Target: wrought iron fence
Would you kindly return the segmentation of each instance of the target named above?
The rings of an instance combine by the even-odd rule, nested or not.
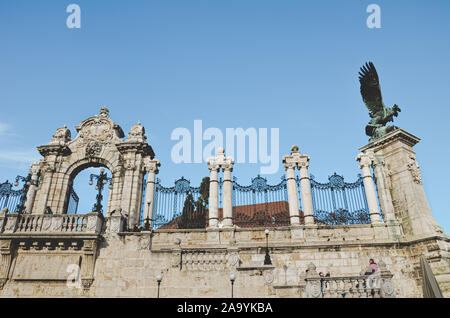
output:
[[[329,183],[320,183],[315,180],[313,175],[311,175],[311,192],[315,222],[319,224],[334,225],[366,224],[370,223],[370,216],[364,187],[363,178],[359,174],[357,180],[352,183],[345,182],[343,177],[334,173],[329,179]]]
[[[243,227],[263,227],[285,226],[290,224],[288,199],[286,178],[282,175],[280,183],[273,185],[268,185],[266,179],[258,175],[257,177],[252,179],[250,186],[243,186],[237,183],[237,177],[233,177],[232,185],[233,195],[232,201],[233,209],[233,223],[238,226]]]
[[[26,178],[21,176],[16,177],[14,185],[7,181],[1,184],[0,185],[0,210],[6,208],[7,208],[9,213],[18,213],[23,211],[25,202],[26,195],[29,184],[31,177],[29,174]],[[12,186],[18,186],[20,181],[24,182],[22,188],[15,190]]]
[[[167,228],[177,228],[178,222],[183,210],[185,199],[189,193],[193,195],[193,200],[197,200],[200,195],[200,187],[192,187],[189,180],[187,180],[183,177],[175,181],[173,187],[164,187],[161,183],[160,179],[158,178],[155,184],[155,191],[153,213],[153,221],[152,228],[157,229],[163,226]]]

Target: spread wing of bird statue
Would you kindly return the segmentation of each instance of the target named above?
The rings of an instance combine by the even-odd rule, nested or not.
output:
[[[393,121],[393,116],[397,117],[401,109],[396,104],[392,107],[388,107],[383,104],[381,89],[377,72],[372,62],[369,62],[362,66],[359,73],[360,91],[364,102],[369,112],[371,119],[366,128],[366,134],[371,137],[369,141],[371,142],[398,128],[397,126],[386,126],[387,123]]]

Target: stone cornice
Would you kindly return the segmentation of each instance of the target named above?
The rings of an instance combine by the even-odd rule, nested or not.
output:
[[[71,154],[71,151],[69,147],[65,145],[44,145],[42,146],[38,146],[37,148],[40,154],[45,157],[45,156],[50,155],[61,155],[66,156]]]
[[[395,141],[399,140],[411,147],[417,144],[421,139],[410,133],[400,128],[399,128],[376,140],[358,149],[363,152],[369,149],[379,148]]]
[[[116,146],[120,153],[131,152],[135,152],[150,156],[151,159],[153,159],[155,155],[153,150],[151,146],[146,143],[139,142],[135,142],[125,141],[120,143],[116,144]]]

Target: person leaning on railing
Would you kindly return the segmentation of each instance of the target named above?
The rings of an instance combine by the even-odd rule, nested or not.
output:
[[[371,275],[375,273],[378,269],[378,265],[375,263],[373,259],[370,259],[369,262],[369,266],[365,273],[365,275]]]
[[[51,215],[54,213],[50,210],[52,209],[48,206],[45,208],[44,215]]]

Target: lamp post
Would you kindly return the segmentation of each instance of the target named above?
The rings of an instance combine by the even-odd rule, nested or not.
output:
[[[231,287],[231,298],[233,298],[234,294],[233,295],[234,283],[236,277],[234,273],[231,273],[229,279],[230,277]]]
[[[264,265],[272,265],[271,259],[269,253],[268,241],[269,229],[267,229],[265,230],[266,240],[266,252],[264,261]]]
[[[150,208],[151,201],[149,199],[147,202],[147,216],[145,220],[144,229],[146,231],[150,231],[150,221],[151,221],[153,220],[149,218]]]
[[[96,179],[96,185],[95,189],[99,191],[96,197],[96,204],[94,204],[93,211],[94,212],[102,213],[102,206],[101,202],[103,198],[102,192],[104,185],[106,185],[110,180],[111,182],[111,178],[109,178],[105,172],[106,171],[102,168],[100,171],[100,175],[91,174],[89,184],[93,186],[93,179]]]
[[[159,298],[160,292],[160,285],[163,277],[162,274],[158,274],[156,277],[156,278],[158,285],[157,298]]]

